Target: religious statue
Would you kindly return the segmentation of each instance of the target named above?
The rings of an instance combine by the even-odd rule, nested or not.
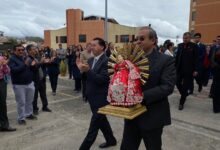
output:
[[[99,109],[98,113],[116,116],[117,117],[121,117],[127,119],[133,119],[148,110],[145,106],[141,105],[143,98],[143,93],[141,87],[144,83],[145,85],[149,75],[149,66],[148,59],[144,56],[145,54],[143,50],[137,45],[130,44],[126,44],[123,48],[119,49],[112,50],[108,64],[109,68],[108,70],[111,78],[108,90],[108,94],[107,99],[110,104],[103,107]]]
[[[124,60],[123,56],[120,53],[117,57],[117,62],[119,63],[113,64],[112,65],[113,69],[114,67],[114,73],[112,79],[111,79],[108,91],[108,96],[107,98],[110,104],[114,106],[123,106],[127,107],[136,105],[137,104],[141,103],[143,96],[141,88],[141,80],[140,71],[132,62],[128,60]]]

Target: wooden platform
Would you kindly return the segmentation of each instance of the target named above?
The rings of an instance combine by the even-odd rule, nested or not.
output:
[[[129,108],[116,106],[108,105],[107,105],[103,107],[98,110],[98,113],[107,115],[111,115],[117,117],[119,117],[131,120],[138,116],[147,111],[146,107],[140,104],[137,105]]]

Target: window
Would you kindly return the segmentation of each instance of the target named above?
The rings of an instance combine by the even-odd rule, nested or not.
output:
[[[67,43],[67,37],[65,36],[60,36],[60,43]]]
[[[194,10],[192,13],[192,21],[195,21],[196,17],[196,12]]]
[[[84,34],[80,34],[79,37],[79,42],[81,43],[85,43],[86,41],[86,35]]]
[[[58,38],[60,37],[56,36],[56,43],[60,42],[58,40]]]
[[[123,43],[128,43],[129,41],[129,35],[121,35],[120,38],[120,42]]]
[[[115,38],[115,43],[118,43],[118,35],[116,35]]]
[[[135,35],[132,35],[132,41],[135,41]]]

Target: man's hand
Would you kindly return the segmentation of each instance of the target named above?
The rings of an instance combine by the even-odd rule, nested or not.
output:
[[[195,72],[194,70],[193,75],[195,78],[198,74],[198,72],[196,71]]]
[[[2,63],[4,65],[8,64],[9,61],[4,59]]]
[[[27,66],[31,65],[29,64],[30,60],[30,59],[27,58],[25,61],[25,63]]]
[[[76,64],[80,71],[83,72],[88,72],[90,69],[89,65],[87,63],[83,63],[82,60],[81,61],[78,57],[76,60]]]
[[[0,65],[3,65],[3,60],[0,60]]]
[[[37,64],[35,60],[34,59],[31,63],[31,66],[33,66]]]
[[[8,64],[8,60],[4,59],[3,58],[0,62],[0,65],[4,65]]]
[[[89,65],[87,64],[82,64],[81,66],[81,70],[84,72],[88,72],[90,69]]]

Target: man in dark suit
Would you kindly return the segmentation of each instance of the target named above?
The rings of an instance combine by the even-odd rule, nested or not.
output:
[[[80,147],[80,150],[89,150],[96,138],[99,130],[100,129],[105,137],[106,143],[101,144],[99,147],[101,148],[105,148],[107,147],[116,145],[116,141],[109,123],[105,115],[99,114],[97,112],[99,108],[104,106],[108,104],[107,99],[107,94],[109,82],[108,68],[107,63],[108,65],[108,59],[106,55],[104,53],[105,47],[105,43],[103,39],[99,38],[95,38],[91,43],[92,47],[91,48],[95,58],[91,58],[88,60],[88,64],[83,64],[80,62],[77,64],[82,71],[87,73],[86,90],[86,94],[88,97],[88,101],[90,105],[93,114],[91,120],[89,129],[88,133]]]
[[[210,55],[211,69],[212,75],[214,70],[214,69],[216,65],[216,62],[214,60],[214,56],[217,50],[220,46],[220,35],[216,37],[215,44],[214,42],[211,48]],[[209,95],[210,98],[213,98],[213,86],[214,86],[212,82]]]
[[[179,106],[179,110],[183,110],[185,101],[186,101],[186,97],[189,95],[188,90],[192,87],[193,83],[193,79],[198,75],[198,48],[196,44],[191,42],[190,43],[191,37],[191,33],[187,32],[183,34],[183,43],[179,44],[176,58],[176,64],[175,62],[177,73],[177,82],[176,84],[179,91],[181,95]]]
[[[173,58],[164,54],[160,53],[156,48],[157,39],[157,35],[155,31],[150,27],[142,27],[139,31],[137,38],[137,43],[142,47],[145,52],[145,57],[148,57],[150,67],[149,78],[146,83],[142,87],[144,97],[142,104],[147,107],[147,112],[146,112],[132,120],[125,120],[123,138],[121,146],[121,150],[138,150],[141,140],[143,139],[147,150],[162,150],[162,141],[161,136],[162,138],[163,126],[171,124],[170,110],[168,100],[168,95],[172,93],[175,85],[176,73],[174,62]]]
[[[201,33],[198,33],[194,34],[194,42],[197,44],[198,48],[198,76],[195,77],[197,78],[195,78],[198,85],[198,91],[200,92],[202,91],[202,87],[205,79],[205,74],[204,61],[206,53],[206,46],[202,43],[201,42]]]

